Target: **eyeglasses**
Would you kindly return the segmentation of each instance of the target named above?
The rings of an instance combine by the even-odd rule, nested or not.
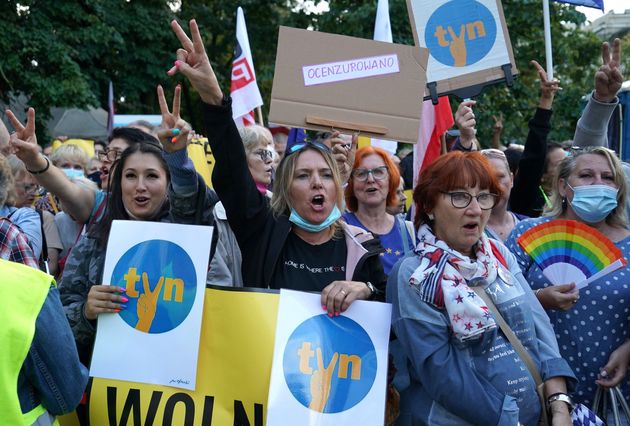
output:
[[[261,150],[254,151],[253,154],[259,156],[262,161],[265,162],[272,159],[273,158],[273,154],[270,150],[264,149],[259,149]]]
[[[106,159],[111,162],[113,162],[119,159],[122,153],[121,151],[113,149],[109,150],[107,150],[99,152],[98,153],[98,159],[101,161],[105,161]]]
[[[359,181],[366,181],[369,175],[371,174],[375,180],[384,180],[388,175],[388,170],[387,166],[380,166],[375,168],[370,169],[360,168],[354,169],[351,174],[353,177]]]
[[[476,198],[477,202],[482,210],[488,210],[492,209],[495,205],[497,200],[497,195],[490,193],[482,193],[475,196],[467,192],[459,191],[453,192],[443,192],[444,194],[449,195],[451,200],[451,204],[456,208],[461,209],[465,208],[469,206],[473,198]]]
[[[25,184],[20,186],[25,193],[32,194],[39,194],[41,190],[40,186],[36,184]]]

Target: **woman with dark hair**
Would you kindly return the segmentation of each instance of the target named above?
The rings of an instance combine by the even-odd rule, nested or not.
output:
[[[379,148],[369,146],[359,149],[356,153],[353,168],[345,191],[346,201],[346,206],[349,211],[342,216],[348,224],[360,227],[379,237],[381,244],[385,250],[381,258],[385,274],[389,273],[394,264],[407,253],[413,249],[415,235],[412,223],[404,221],[401,217],[388,214],[387,208],[397,206],[398,202],[397,192],[400,181],[400,174],[396,165],[391,161],[387,152]]]
[[[438,159],[423,171],[413,194],[416,211],[415,224],[418,228],[419,242],[414,253],[397,264],[390,274],[387,289],[387,298],[392,304],[392,326],[406,354],[411,378],[411,385],[401,396],[401,415],[397,424],[408,425],[440,424],[465,425],[537,425],[543,408],[537,393],[535,380],[518,353],[520,349],[512,345],[500,327],[495,312],[499,312],[525,348],[543,381],[554,425],[571,425],[569,410],[564,401],[568,385],[574,382],[573,373],[561,356],[548,318],[521,274],[516,260],[503,245],[486,237],[484,229],[501,189],[487,160],[479,153],[452,152]]]
[[[163,116],[163,127],[159,135],[165,150],[148,136],[146,141],[133,144],[123,151],[109,180],[109,195],[105,212],[102,219],[76,244],[67,260],[60,284],[61,299],[83,361],[87,363],[95,335],[96,321],[98,315],[118,312],[125,307],[124,289],[118,286],[102,285],[103,271],[109,233],[113,220],[136,220],[179,223],[213,224],[212,206],[204,185],[197,186],[198,178],[186,151],[189,126],[179,118],[178,113],[166,114],[161,101]],[[199,197],[204,197],[202,220],[195,220]],[[180,129],[176,140],[172,142],[174,128]]]
[[[232,119],[231,100],[223,95],[206,54],[196,21],[190,20],[192,41],[175,20],[171,25],[182,45],[177,51],[177,61],[168,74],[182,73],[197,91],[204,103],[204,117],[209,139],[216,162],[213,172],[213,185],[225,208],[230,226],[234,232],[242,253],[244,285],[249,287],[280,288],[321,292],[321,304],[330,316],[339,315],[355,300],[373,299],[383,295],[385,280],[379,260],[380,246],[372,235],[358,228],[347,225],[341,220],[342,196],[341,181],[336,162],[327,146],[319,143],[299,143],[288,149],[276,172],[271,202],[259,191],[248,166],[246,154],[238,131]]]

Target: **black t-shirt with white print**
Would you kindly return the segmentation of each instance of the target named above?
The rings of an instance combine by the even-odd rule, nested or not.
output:
[[[304,241],[294,233],[290,232],[277,264],[271,283],[272,288],[282,288],[302,291],[319,292],[335,280],[345,280],[345,266],[347,255],[347,249],[345,239],[334,238],[320,245],[312,245]]]

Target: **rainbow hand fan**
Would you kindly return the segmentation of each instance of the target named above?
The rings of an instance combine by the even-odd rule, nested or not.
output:
[[[541,269],[546,278],[554,285],[576,283],[578,288],[583,288],[591,282],[627,265],[626,260],[619,249],[604,235],[595,229],[577,221],[569,220],[553,220],[533,227],[521,235],[517,241],[522,248],[536,263]]]

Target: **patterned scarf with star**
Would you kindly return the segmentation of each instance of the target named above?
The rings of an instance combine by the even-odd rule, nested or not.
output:
[[[420,266],[415,270],[410,279],[410,284],[422,300],[440,309],[446,309],[454,335],[462,342],[482,335],[484,331],[497,327],[493,317],[483,300],[479,298],[468,284],[473,280],[482,279],[490,283],[496,280],[499,268],[504,268],[494,255],[488,239],[483,233],[478,243],[474,247],[476,254],[476,260],[472,260],[451,248],[444,241],[438,240],[429,226],[425,224],[418,231],[419,242],[414,251],[420,260]]]

